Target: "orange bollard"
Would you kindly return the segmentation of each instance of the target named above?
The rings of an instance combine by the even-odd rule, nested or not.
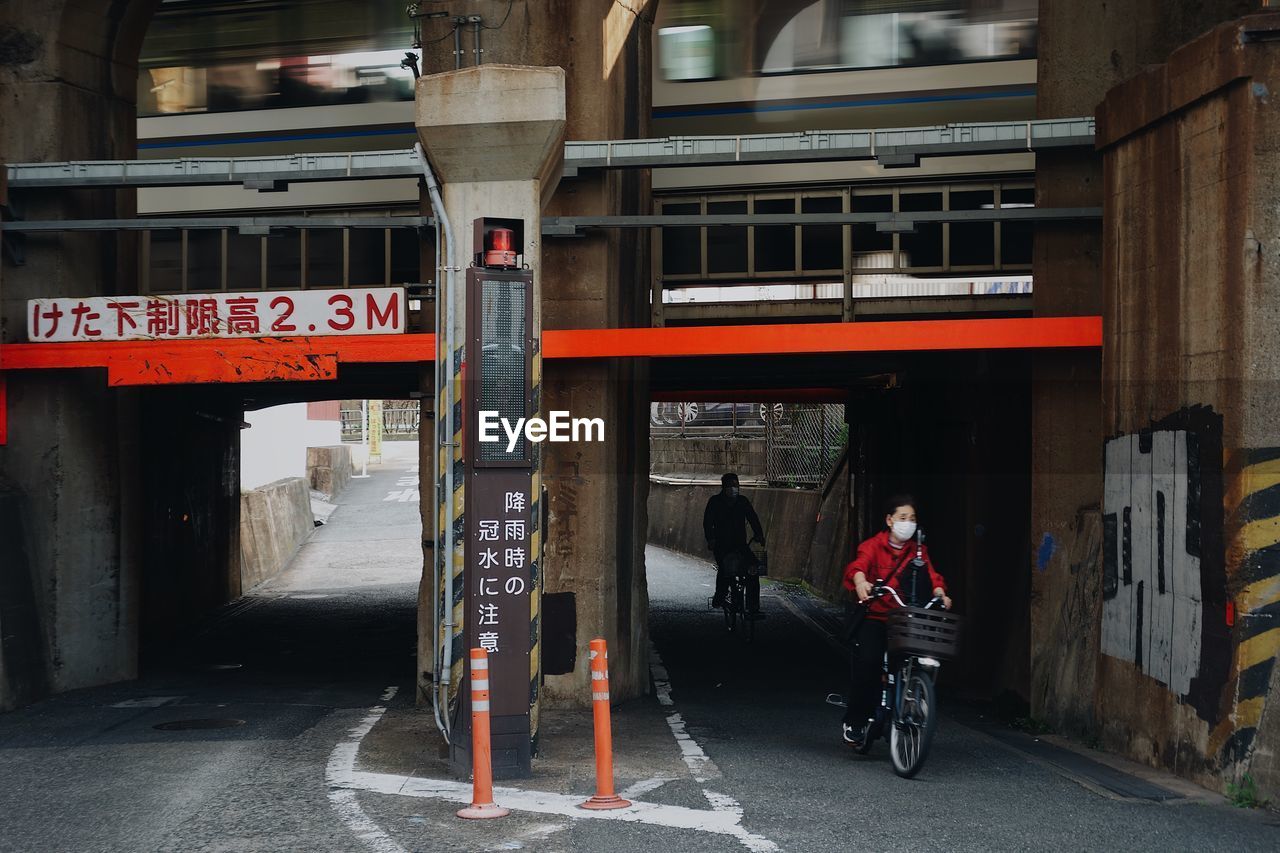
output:
[[[470,651],[471,681],[472,739],[473,771],[473,795],[471,805],[458,811],[457,816],[468,819],[498,818],[510,814],[509,809],[496,805],[493,801],[491,742],[489,709],[490,701],[488,655],[484,649],[476,648]]]
[[[590,666],[592,682],[597,782],[597,794],[581,804],[582,808],[600,810],[623,808],[630,806],[630,802],[618,796],[614,790],[607,652],[605,639],[593,639],[590,644]]]

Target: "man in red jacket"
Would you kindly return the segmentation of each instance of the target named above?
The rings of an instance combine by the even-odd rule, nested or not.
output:
[[[924,569],[910,565],[917,554],[917,545],[911,541],[917,530],[915,499],[908,495],[895,495],[886,505],[885,528],[859,545],[855,556],[845,569],[843,586],[855,594],[866,612],[854,635],[855,648],[851,660],[852,689],[848,698],[848,707],[842,726],[844,741],[858,747],[869,733],[868,723],[879,700],[883,659],[886,647],[886,616],[899,605],[890,594],[872,599],[873,586],[882,585],[895,589],[904,602],[923,606],[931,595],[941,597],[945,607],[951,609],[951,599],[947,596],[945,579],[934,569],[924,545],[918,546]]]

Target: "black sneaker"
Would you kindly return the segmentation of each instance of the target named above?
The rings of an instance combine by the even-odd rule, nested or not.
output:
[[[842,725],[842,734],[844,742],[855,748],[860,748],[864,742],[863,735],[864,729],[861,727],[855,728],[846,723]]]

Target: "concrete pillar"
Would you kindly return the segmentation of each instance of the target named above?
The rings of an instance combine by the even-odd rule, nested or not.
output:
[[[547,413],[540,404],[541,360],[541,221],[544,199],[555,190],[563,157],[564,73],[560,68],[489,65],[421,77],[416,90],[418,132],[432,167],[442,184],[444,209],[451,221],[456,264],[446,296],[454,305],[453,333],[455,360],[437,411],[462,400],[461,370],[479,370],[479,354],[466,352],[468,295],[464,270],[484,247],[475,245],[472,222],[484,216],[523,221],[523,261],[530,269],[532,284],[532,394],[531,417]],[[449,572],[453,580],[453,625],[449,636],[440,636],[453,652],[450,673],[449,699],[456,702],[464,671],[465,657],[457,652],[473,614],[467,607],[464,547],[476,527],[465,519],[464,472],[456,465],[452,493],[444,496],[455,512]],[[539,610],[541,566],[536,567],[530,603],[531,628],[503,623],[502,629],[512,642],[531,635],[530,672],[540,673]],[[541,518],[541,444],[532,448],[531,517]],[[459,417],[452,425],[450,461],[462,458],[463,420]],[[535,519],[529,543],[529,561],[536,564],[545,532]],[[537,733],[537,695],[530,695],[530,733]],[[427,480],[422,492],[435,495],[435,485]],[[519,755],[527,757],[527,743],[514,747]],[[467,747],[454,738],[455,751]],[[467,465],[476,451],[469,447]],[[505,761],[494,761],[498,773]]]
[[[6,677],[0,680],[0,708],[31,700],[41,694],[129,678],[136,674],[139,543],[136,416],[134,396],[109,390],[101,373],[82,371],[10,376],[8,383],[9,445],[0,449],[0,488],[7,511],[22,522],[19,541],[5,537],[6,557],[0,564],[0,620],[36,643],[18,656],[7,641],[0,650]],[[101,4],[54,1],[5,3],[0,8],[0,113],[0,160],[12,162],[131,158],[135,153],[136,57],[155,0]],[[25,241],[25,266],[5,265],[0,286],[0,334],[6,342],[24,338],[26,299],[45,296],[126,293],[137,289],[131,238],[105,233],[32,238]],[[29,219],[114,218],[133,214],[133,192],[9,193],[15,212]]]
[[[1100,450],[1103,440],[1101,362],[1096,352],[1037,352],[1033,358],[1032,428],[1031,611],[1031,703],[1033,715],[1047,719],[1057,730],[1091,737],[1098,723],[1094,703],[1099,611],[1097,589],[1101,573],[1102,477]],[[1248,11],[1249,2],[1226,0],[1192,4],[1168,4],[1145,0],[1042,0],[1038,23],[1037,118],[1090,116],[1110,88],[1150,64],[1163,61],[1176,46],[1221,21]],[[1038,224],[1034,249],[1034,311],[1037,316],[1097,315],[1103,311],[1102,234],[1096,222]],[[1038,153],[1036,168],[1036,199],[1038,206],[1102,206],[1104,191],[1101,158],[1092,150]]]
[[[1269,200],[1251,188],[1271,185],[1260,154],[1271,131],[1258,129],[1254,149],[1222,155],[1214,146],[1249,132],[1261,105],[1215,103],[1221,122],[1204,122],[1198,148],[1169,129],[1190,116],[1164,122],[1158,108],[1181,109],[1177,96],[1203,84],[1207,69],[1238,68],[1241,55],[1258,52],[1240,37],[1222,54],[1195,54],[1206,64],[1165,88],[1147,74],[1109,101],[1098,123],[1108,162],[1090,151],[1037,156],[1037,205],[1106,205],[1103,226],[1043,225],[1036,229],[1035,311],[1042,315],[1104,313],[1105,355],[1037,354],[1033,384],[1031,712],[1062,732],[1102,738],[1103,744],[1214,784],[1214,767],[1240,768],[1239,757],[1275,749],[1247,720],[1265,706],[1258,693],[1234,715],[1205,696],[1223,697],[1221,680],[1234,678],[1230,648],[1221,643],[1227,595],[1220,578],[1200,587],[1197,608],[1217,632],[1186,629],[1171,637],[1147,618],[1154,596],[1167,600],[1159,567],[1143,590],[1144,653],[1123,645],[1135,610],[1116,603],[1134,600],[1133,566],[1161,553],[1159,543],[1134,544],[1134,530],[1148,530],[1160,487],[1146,474],[1148,501],[1135,507],[1119,495],[1134,482],[1118,468],[1121,457],[1149,467],[1160,432],[1202,433],[1198,456],[1219,474],[1200,472],[1201,496],[1226,489],[1220,449],[1270,447],[1266,426],[1276,420],[1260,393],[1252,407],[1233,394],[1231,365],[1256,356],[1237,347],[1251,335],[1248,316],[1235,308],[1244,293],[1255,311],[1266,304],[1266,249],[1251,256],[1248,235],[1271,233]],[[1257,5],[1239,0],[1164,5],[1150,0],[1043,0],[1039,20],[1038,116],[1045,118],[1091,114],[1112,88],[1214,26]],[[1146,670],[1153,636],[1163,636],[1159,649],[1192,648],[1198,636],[1203,655],[1193,693],[1170,697],[1171,659],[1154,675]],[[1224,209],[1215,184],[1223,163],[1241,163],[1242,182]],[[1201,559],[1222,560],[1220,499],[1216,545],[1211,512],[1202,517]],[[1213,418],[1190,418],[1193,404],[1209,404],[1228,418],[1216,432]],[[1176,544],[1185,555],[1186,535],[1163,542],[1170,572]],[[1223,258],[1186,267],[1184,253],[1218,254]],[[1160,479],[1160,486],[1190,481],[1174,466]],[[1129,583],[1124,580],[1122,539],[1129,542]],[[1266,681],[1256,669],[1245,679],[1255,691]],[[1178,184],[1195,188],[1193,197],[1179,196]],[[1245,722],[1219,729],[1227,715]],[[1257,369],[1270,370],[1262,348]],[[1221,216],[1204,210],[1208,199]]]
[[[1104,529],[1119,531],[1105,539],[1097,702],[1107,745],[1176,770],[1220,789],[1250,773],[1263,799],[1280,796],[1280,684],[1275,663],[1280,641],[1274,615],[1280,607],[1280,515],[1274,476],[1280,453],[1280,353],[1275,331],[1280,309],[1280,148],[1272,92],[1280,87],[1280,14],[1249,16],[1221,26],[1175,51],[1168,60],[1109,92],[1097,115],[1108,192],[1105,207],[1106,337],[1103,360],[1105,452]]]
[[[586,706],[591,694],[585,660],[590,639],[602,635],[610,643],[611,693],[622,700],[647,691],[647,597],[643,558],[648,487],[648,366],[636,361],[607,364],[558,361],[544,365],[543,408],[607,419],[604,444],[543,445],[543,478],[549,493],[550,520],[544,574],[543,626],[544,702]],[[562,67],[566,76],[566,138],[575,139],[637,138],[649,135],[651,31],[656,0],[582,0],[545,6],[517,3],[502,30],[484,32],[485,62]],[[542,324],[544,328],[602,328],[649,324],[650,236],[634,229],[592,231],[574,238],[550,241],[542,246]],[[603,215],[652,213],[648,173],[627,171],[585,174],[563,182],[544,210],[547,215]],[[442,45],[422,51],[423,74],[453,68],[452,45]],[[495,21],[503,19],[507,4],[498,0],[479,0],[475,12]]]

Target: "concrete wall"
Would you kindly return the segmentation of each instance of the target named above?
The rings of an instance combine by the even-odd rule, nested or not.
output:
[[[727,471],[735,471],[741,479],[761,478],[765,477],[765,440],[761,438],[728,438],[653,436],[649,440],[650,456],[650,474],[679,476],[718,477]]]
[[[832,601],[843,600],[842,585],[843,569],[851,555],[848,531],[848,477],[843,467],[834,474],[832,487],[825,496],[821,491],[746,487],[743,492],[751,501],[760,519],[768,545],[770,577],[779,580],[804,582]],[[702,515],[707,501],[720,487],[713,485],[676,485],[654,481],[650,485],[648,507],[648,542],[713,562],[713,558],[707,549],[702,526]]]
[[[278,574],[289,562],[314,530],[314,521],[310,501],[310,484],[302,478],[287,478],[241,494],[240,576],[242,592],[246,592]]]
[[[322,493],[331,499],[337,496],[349,482],[353,473],[352,449],[350,445],[339,444],[319,447],[307,447],[306,452],[306,463],[307,479],[311,488]]]
[[[138,492],[137,394],[108,390],[101,372],[37,372],[8,378],[9,445],[0,449],[0,488],[24,521],[29,618],[39,639],[37,657],[7,658],[0,686],[0,706],[25,701],[48,690],[66,690],[132,677],[137,673],[137,625],[142,524]],[[155,0],[99,4],[55,0],[0,3],[0,30],[5,33],[0,66],[0,162],[128,158],[135,153],[136,56]],[[137,238],[101,233],[27,239],[27,265],[0,270],[0,337],[8,342],[25,335],[25,300],[38,296],[119,294],[137,287],[131,250]],[[9,201],[28,219],[117,218],[133,215],[132,193],[105,190],[69,193],[9,193]],[[13,693],[6,684],[31,685]]]
[[[1092,737],[1101,723],[1095,702],[1101,612],[1103,465],[1104,442],[1102,367],[1098,354],[1054,352],[1034,355],[1032,389],[1032,484],[1028,574],[1030,578],[1030,698],[1034,715],[1047,719],[1057,730]],[[1163,61],[1173,49],[1220,22],[1251,9],[1255,4],[1239,0],[1215,0],[1187,5],[1141,0],[1041,0],[1039,15],[1037,115],[1046,118],[1090,115],[1112,87],[1151,64]],[[1042,316],[1093,315],[1103,311],[1103,235],[1096,223],[1063,223],[1037,225],[1034,250],[1035,314]],[[1036,180],[1038,206],[1102,206],[1104,189],[1102,158],[1092,151],[1038,154]]]
[[[308,415],[309,403],[293,403],[246,412],[243,419],[251,426],[241,432],[241,488],[253,489],[283,478],[309,476],[308,448],[341,444],[340,423],[334,420],[311,419]]]
[[[1280,603],[1280,522],[1274,475],[1280,455],[1280,349],[1275,332],[1280,315],[1280,164],[1280,122],[1270,98],[1280,87],[1280,15],[1261,15],[1230,22],[1175,51],[1167,62],[1110,91],[1098,114],[1106,186],[1104,408],[1103,576],[1096,702],[1105,743],[1220,788],[1249,772],[1269,799],[1280,797],[1280,705],[1273,677],[1280,636],[1273,617]]]

